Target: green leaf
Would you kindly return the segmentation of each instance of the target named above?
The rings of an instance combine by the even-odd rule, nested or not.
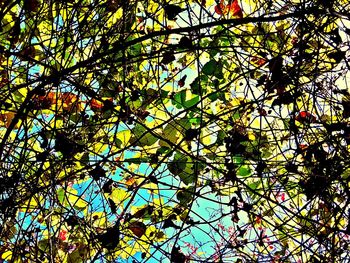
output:
[[[211,60],[205,64],[202,69],[202,72],[205,74],[211,76],[209,75],[214,75],[214,73],[216,70],[216,68],[217,64],[215,60]]]
[[[59,188],[57,191],[57,195],[58,199],[60,202],[61,203],[63,203],[65,198],[65,192],[63,188]]]
[[[218,62],[214,60],[211,60],[205,64],[202,69],[202,72],[207,75],[210,76],[214,76],[218,78],[218,79],[222,79],[223,78],[223,74],[222,71],[223,67],[221,63],[218,63]]]
[[[173,104],[179,109],[184,108],[186,109],[191,107],[195,105],[199,100],[199,96],[195,96],[189,99],[187,99],[186,94],[186,90],[183,90],[179,92],[174,96]]]
[[[187,156],[186,156],[179,152],[176,152],[176,153],[172,162],[168,163],[168,168],[171,173],[175,175],[178,175],[183,183],[187,185],[195,182],[196,178],[196,177],[194,169],[195,167],[191,159]],[[202,169],[202,168],[198,163],[197,166],[197,170]]]
[[[208,76],[204,75],[199,76],[201,77],[196,77],[192,83],[190,85],[192,94],[198,94],[202,93],[202,95],[206,94],[206,87],[208,84]]]
[[[181,205],[186,207],[187,206],[190,204],[193,198],[193,195],[195,191],[195,189],[192,185],[191,187],[186,188],[188,189],[178,191],[177,195],[176,196]]]
[[[182,153],[176,152],[175,156],[173,161],[168,164],[168,168],[171,173],[175,175],[178,175],[184,171],[186,167],[186,163],[188,159],[188,157],[181,154]]]
[[[134,128],[133,129],[133,133],[135,137],[134,137],[131,139],[131,143],[136,142],[136,145],[139,146],[150,146],[154,144],[154,143],[158,141],[158,138],[156,137],[149,131],[143,126],[140,124],[136,124]]]
[[[249,167],[247,166],[244,166],[240,167],[238,171],[238,175],[243,177],[247,177],[251,175],[251,171]]]
[[[116,138],[115,138],[114,142],[117,148],[121,148],[123,144],[123,143],[120,139]]]
[[[168,152],[172,150],[170,148],[165,146],[161,146],[161,147],[157,149],[156,154],[159,155],[168,153]]]

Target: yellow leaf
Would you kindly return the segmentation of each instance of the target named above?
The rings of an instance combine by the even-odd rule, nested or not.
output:
[[[117,189],[113,189],[112,193],[110,194],[110,198],[113,200],[116,205],[120,205],[130,197],[130,193],[129,193],[124,190],[120,188],[115,188]]]
[[[116,138],[122,142],[122,144],[121,148],[125,147],[128,143],[131,137],[131,131],[129,130],[123,130],[125,131],[121,131],[117,133]]]
[[[40,208],[43,203],[44,203],[44,197],[37,194],[31,197],[25,202],[23,206],[20,210],[22,211],[26,211],[28,212],[32,210],[32,209],[36,209]]]
[[[12,251],[7,251],[3,253],[2,252],[1,258],[5,260],[9,260],[7,261],[11,260],[12,256]]]
[[[91,215],[91,220],[93,224],[94,227],[98,227],[105,228],[107,227],[107,223],[106,216],[105,212],[93,212]]]
[[[107,21],[107,27],[109,27],[109,28],[118,23],[122,17],[123,15],[123,10],[124,9],[120,8],[111,16],[110,17]]]

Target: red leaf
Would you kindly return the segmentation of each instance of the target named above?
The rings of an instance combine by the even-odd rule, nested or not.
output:
[[[150,113],[150,112],[143,110],[140,109],[136,111],[135,114],[137,116],[142,120],[144,120]]]
[[[243,14],[241,8],[238,3],[238,0],[234,0],[232,3],[227,5],[227,7],[230,13],[234,16],[238,16],[239,18],[243,18]]]
[[[42,96],[38,96],[38,98],[40,101],[49,100],[52,104],[56,103],[56,93],[54,92],[48,92],[47,95]]]
[[[185,85],[185,81],[187,77],[187,75],[186,75],[182,77],[178,82],[179,87],[183,87]]]
[[[59,238],[60,240],[65,241],[67,238],[67,231],[65,230],[61,230],[59,234]]]
[[[214,9],[217,14],[220,15],[227,14],[228,12],[232,14],[234,16],[238,16],[239,18],[243,18],[243,14],[241,8],[238,3],[238,0],[233,0],[233,2],[229,4],[225,5],[224,6],[223,0],[221,0],[220,3],[221,4],[217,4]]]
[[[140,238],[145,234],[146,230],[146,225],[144,223],[140,222],[133,222],[128,226],[128,230],[129,228],[133,233],[135,235],[139,238]]]
[[[217,5],[216,5],[214,9],[217,14],[219,15],[223,15],[225,8],[225,7],[222,3]]]
[[[310,123],[314,123],[316,121],[316,117],[309,112],[305,111],[301,111],[295,118],[295,120],[296,120],[302,123],[306,122]]]

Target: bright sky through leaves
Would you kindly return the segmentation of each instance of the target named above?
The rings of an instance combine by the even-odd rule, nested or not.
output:
[[[0,54],[0,258],[6,262],[312,262],[347,262],[350,258],[346,249],[349,242],[349,180],[350,106],[348,50],[350,30],[348,1],[298,0],[259,1],[255,0],[96,1],[92,0],[57,1],[28,0],[1,2]]]

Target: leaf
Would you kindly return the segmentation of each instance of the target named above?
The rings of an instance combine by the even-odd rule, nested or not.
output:
[[[185,263],[186,261],[186,256],[181,252],[179,247],[175,246],[174,245],[171,253],[171,260],[170,258],[171,263]]]
[[[0,114],[0,127],[3,126],[7,128],[9,127],[12,121],[15,116],[15,113],[11,112],[7,112],[9,113]]]
[[[144,207],[135,212],[132,216],[134,218],[145,219],[149,219],[151,216],[154,210],[154,206],[150,205],[148,205]]]
[[[168,218],[163,221],[163,224],[162,228],[165,229],[171,227],[176,228],[174,229],[179,229],[180,227],[175,224],[172,220],[172,219],[176,219],[176,215],[172,214],[174,215],[172,215]]]
[[[274,81],[278,81],[282,79],[283,73],[282,68],[283,70],[283,58],[280,56],[279,56],[272,58],[269,62],[269,69],[271,73],[271,80]]]
[[[163,54],[163,59],[162,57],[161,63],[165,65],[169,64],[175,60],[175,56],[173,51],[168,51]]]
[[[68,231],[64,230],[61,230],[59,233],[58,238],[63,241],[67,240],[67,235]]]
[[[73,215],[69,216],[65,221],[66,222],[68,226],[72,227],[72,228],[78,225],[79,225],[79,221],[82,220],[78,217]]]
[[[339,62],[343,59],[345,59],[346,51],[337,50],[337,51],[329,53],[327,53],[327,56],[332,59],[334,59],[336,63],[341,63]]]
[[[186,141],[190,141],[196,138],[197,138],[197,137],[200,133],[201,132],[197,129],[193,129],[191,128],[187,130],[186,129],[184,138]]]
[[[131,141],[132,144],[134,141],[136,145],[141,146],[150,146],[157,142],[159,139],[156,137],[150,132],[142,125],[138,123],[139,124],[136,124],[132,131],[135,137]]]
[[[146,230],[147,229],[145,224],[141,222],[132,222],[132,224],[131,222],[127,228],[131,230],[135,236],[136,235],[139,239],[140,238],[145,234]]]
[[[249,167],[247,166],[241,166],[238,171],[237,175],[244,177],[247,177],[251,175],[251,171]]]
[[[179,87],[183,87],[185,85],[185,81],[187,77],[187,75],[184,75],[178,82]]]
[[[68,198],[68,202],[69,200],[70,204],[75,204],[72,206],[78,210],[82,210],[81,211],[85,209],[88,205],[88,203],[79,196],[71,195]]]
[[[179,49],[180,48],[189,49],[193,48],[193,44],[191,40],[189,40],[191,39],[185,36],[183,36],[180,40],[178,44]]]
[[[167,19],[172,20],[176,20],[176,16],[180,13],[186,10],[187,9],[182,9],[182,8],[176,5],[171,4],[167,4],[164,6],[164,10],[167,17]]]
[[[173,102],[176,107],[180,109],[180,108],[184,108],[186,109],[191,107],[195,105],[199,102],[199,96],[195,95],[191,96],[191,98],[189,99],[187,99],[187,93],[189,93],[185,90],[181,90],[181,91],[177,93],[174,97]]]
[[[67,157],[71,157],[74,154],[83,150],[83,147],[72,140],[66,135],[62,133],[58,132],[57,133],[55,139],[55,150],[61,152],[63,156]]]
[[[215,13],[219,15],[223,15],[225,11],[225,7],[224,4],[220,3],[216,5],[214,9]]]
[[[6,262],[10,262],[11,261],[13,252],[11,250],[7,250],[7,251],[1,253],[1,259],[6,260]]]
[[[168,164],[168,168],[171,173],[175,175],[178,175],[183,183],[187,185],[192,183],[196,181],[196,176],[194,173],[194,165],[190,159],[186,156],[179,152],[176,152],[173,161],[169,162]]]
[[[89,172],[90,176],[94,179],[93,180],[97,181],[101,178],[106,177],[106,172],[101,166],[97,165],[94,169]]]
[[[302,92],[298,91],[293,94],[291,91],[289,91],[281,94],[273,101],[272,106],[276,105],[280,106],[283,105],[287,105],[294,102],[296,99],[302,95]]]
[[[342,39],[339,33],[339,28],[337,28],[328,33],[330,36],[330,40],[334,42],[336,45],[340,45],[338,44],[342,43]]]
[[[226,7],[233,16],[238,16],[239,18],[243,18],[243,14],[241,8],[238,3],[238,0],[233,0],[233,2],[232,3],[227,5]]]
[[[114,105],[113,104],[113,99],[111,98],[106,99],[108,100],[100,100],[92,99],[89,104],[89,105],[93,111],[102,111],[104,112],[108,110],[113,109]]]
[[[303,123],[312,123],[316,122],[316,117],[312,114],[310,112],[304,111],[299,112],[296,116],[295,119],[295,120],[300,122]]]
[[[129,130],[123,130],[125,131],[121,131],[117,132],[116,136],[115,141],[114,141],[117,147],[120,148],[124,147],[128,144],[131,137],[131,131]]]
[[[137,164],[146,163],[150,161],[150,158],[148,157],[141,157],[137,158],[128,158],[124,160],[126,162],[133,163]]]
[[[75,189],[71,188],[69,189],[59,188],[57,191],[57,196],[62,205],[67,206],[65,207],[69,206],[73,207],[78,210],[84,210],[88,206],[88,202],[85,201],[82,197],[78,195],[78,191]]]
[[[175,156],[173,161],[168,164],[168,167],[169,171],[175,175],[179,175],[182,171],[183,172],[186,167],[187,162],[188,158],[188,157],[178,152],[176,152]]]
[[[101,244],[102,247],[109,249],[115,249],[119,244],[120,233],[118,224],[116,224],[112,227],[107,229],[105,233],[96,235],[96,237]]]
[[[69,92],[64,92],[59,95],[59,103],[63,105],[62,106],[63,110],[70,112],[80,112],[82,107],[81,106],[81,102],[80,104],[79,98],[76,94]]]
[[[181,205],[184,207],[186,207],[190,204],[193,199],[193,195],[195,190],[196,189],[192,186],[189,187],[183,190],[179,190],[176,195],[176,197]]]
[[[226,5],[224,4],[224,0],[221,0],[219,4],[216,5],[214,9],[216,14],[221,15],[225,15],[229,13],[234,16],[237,16],[242,19],[243,15],[241,8],[238,3],[238,0],[234,0],[230,3]]]
[[[165,140],[172,142],[170,143],[176,144],[178,137],[179,131],[178,131],[175,123],[174,122],[170,122],[170,123],[166,125],[162,132],[162,138],[167,139]],[[172,146],[167,143],[166,141],[161,139],[159,143],[159,145],[162,147],[156,151],[161,151],[161,154],[164,153],[168,152]]]
[[[349,94],[345,94],[343,98],[342,99],[341,104],[343,107],[343,114],[342,114],[344,118],[346,118],[350,117],[350,96]]]
[[[207,75],[213,75],[216,69],[216,66],[217,64],[215,60],[211,60],[205,64],[202,69],[202,72]]]
[[[201,75],[200,77],[196,77],[192,83],[190,84],[191,90],[192,93],[195,94],[201,94],[199,93],[205,94],[206,92],[206,87],[208,84],[208,76],[206,75]]]
[[[130,198],[130,193],[126,192],[124,189],[120,188],[114,188],[111,193],[110,195],[110,199],[117,205],[121,205],[123,203],[128,199]]]
[[[117,207],[115,203],[112,199],[108,198],[108,201],[111,211],[113,214],[117,213]]]
[[[210,76],[214,76],[218,78],[218,79],[222,79],[223,77],[222,68],[223,68],[222,64],[214,60],[211,60],[205,64],[202,69],[202,72],[207,75]]]
[[[24,10],[31,12],[37,12],[40,6],[40,1],[38,0],[25,0],[23,6]]]
[[[110,179],[103,185],[102,190],[105,194],[112,194],[112,192],[114,181]]]

